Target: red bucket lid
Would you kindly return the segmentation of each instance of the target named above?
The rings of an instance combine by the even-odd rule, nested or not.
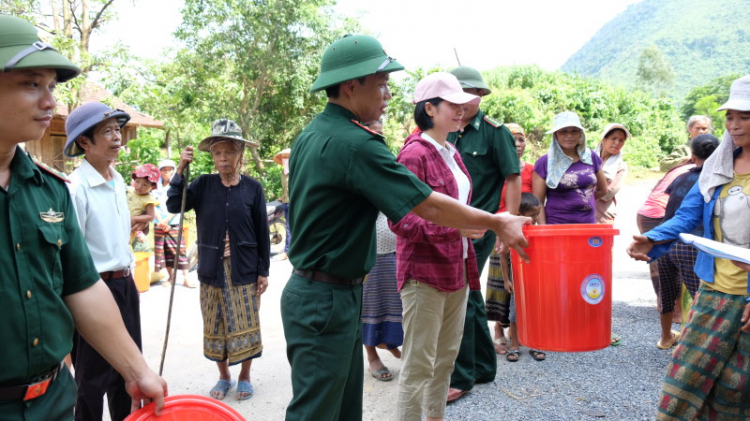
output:
[[[612,236],[619,235],[619,230],[614,228],[612,224],[559,224],[557,225],[528,225],[523,227],[523,233],[525,237],[546,236]]]
[[[163,408],[161,416],[157,417],[154,411],[155,403],[150,403],[132,414],[125,419],[127,421],[148,421],[152,420],[167,421],[187,420],[194,421],[243,421],[246,419],[235,410],[224,403],[215,399],[203,396],[193,395],[178,395],[165,398],[165,407]]]

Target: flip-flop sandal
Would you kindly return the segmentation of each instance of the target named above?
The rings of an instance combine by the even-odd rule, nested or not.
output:
[[[506,356],[506,360],[510,362],[518,362],[520,358],[520,350],[516,349],[515,350],[511,349],[512,350],[508,350]]]
[[[234,381],[229,381],[224,379],[220,379],[216,384],[210,391],[209,395],[214,398],[218,400],[223,400],[226,396],[228,392],[234,385]],[[221,397],[216,397],[212,394],[215,392],[219,392],[222,394]]]
[[[237,386],[237,400],[241,400],[240,401],[248,399],[253,396],[254,391],[251,382],[240,381]],[[246,393],[246,395],[242,395],[242,393]]]
[[[611,336],[611,341],[610,346],[619,346],[622,342],[622,340],[620,336],[614,333],[612,333]]]
[[[532,349],[530,349],[529,352],[533,359],[537,361],[543,361],[547,358],[545,352]]]
[[[659,340],[656,345],[658,349],[663,350],[668,350],[674,346],[679,340],[681,336],[681,333],[677,331],[672,330],[671,332],[672,336],[672,340],[666,344],[662,345],[661,341]]]
[[[375,371],[370,371],[370,374],[377,380],[385,382],[390,381],[394,378],[392,374],[388,368],[384,366],[384,367],[381,368]]]

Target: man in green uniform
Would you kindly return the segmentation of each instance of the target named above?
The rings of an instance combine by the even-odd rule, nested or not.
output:
[[[484,114],[477,105],[466,104],[460,130],[449,135],[448,140],[456,146],[472,179],[472,206],[488,212],[498,212],[502,185],[507,182],[506,198],[507,208],[511,214],[517,214],[521,193],[521,184],[519,164],[513,135],[503,124]],[[469,293],[463,336],[451,381],[448,402],[457,399],[473,388],[474,383],[484,383],[494,380],[497,368],[494,346],[490,332],[482,292],[477,290]],[[478,71],[470,67],[462,66],[451,71],[459,80],[465,92],[482,97],[491,93]],[[497,238],[493,232],[488,232],[480,239],[473,240],[480,276]]]
[[[360,314],[363,276],[375,265],[375,222],[379,210],[395,223],[411,211],[423,218],[443,226],[471,229],[493,229],[508,244],[521,252],[526,243],[520,230],[529,218],[507,215],[496,215],[468,207],[445,195],[435,193],[395,160],[387,148],[381,135],[368,129],[362,123],[380,119],[391,96],[388,86],[389,73],[404,68],[385,53],[377,40],[368,36],[356,35],[342,38],[328,47],[322,57],[320,74],[310,90],[317,91],[325,89],[328,99],[326,107],[303,131],[293,145],[290,164],[290,220],[292,239],[289,256],[295,269],[282,294],[281,307],[288,357],[292,371],[293,396],[286,413],[287,420],[359,420],[362,416],[363,357]]]
[[[81,234],[69,193],[63,178],[40,164],[35,163],[18,144],[40,139],[51,122],[55,103],[52,92],[58,82],[64,82],[78,75],[80,70],[48,45],[41,42],[32,24],[14,17],[0,15],[0,188],[0,267],[4,268],[0,281],[0,312],[4,321],[0,325],[0,336],[4,344],[0,347],[0,420],[72,420],[76,394],[75,385],[67,368],[61,361],[71,351],[74,325],[126,378],[126,386],[136,405],[143,399],[153,398],[161,411],[167,391],[166,383],[150,369],[125,329],[117,305],[97,272]]]

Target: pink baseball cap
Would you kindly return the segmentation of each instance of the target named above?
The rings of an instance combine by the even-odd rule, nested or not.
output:
[[[457,78],[452,74],[445,72],[436,72],[422,78],[416,86],[412,103],[416,104],[422,101],[435,98],[440,98],[446,101],[456,104],[478,104],[481,100],[481,97],[464,92]]]

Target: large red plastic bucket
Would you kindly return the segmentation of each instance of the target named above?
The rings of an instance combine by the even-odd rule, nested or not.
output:
[[[512,252],[512,259],[519,340],[527,347],[548,351],[575,352],[598,350],[609,346],[611,339],[612,276],[612,253],[613,237],[620,232],[608,224],[577,224],[569,225],[525,226],[523,231],[529,243],[528,252],[530,263],[522,262],[515,251]]]
[[[161,416],[157,417],[154,411],[155,404],[151,403],[131,414],[124,421],[147,421],[151,420],[170,421],[244,421],[245,419],[241,414],[221,401],[203,396],[193,395],[178,395],[165,398],[165,407],[163,408]]]

